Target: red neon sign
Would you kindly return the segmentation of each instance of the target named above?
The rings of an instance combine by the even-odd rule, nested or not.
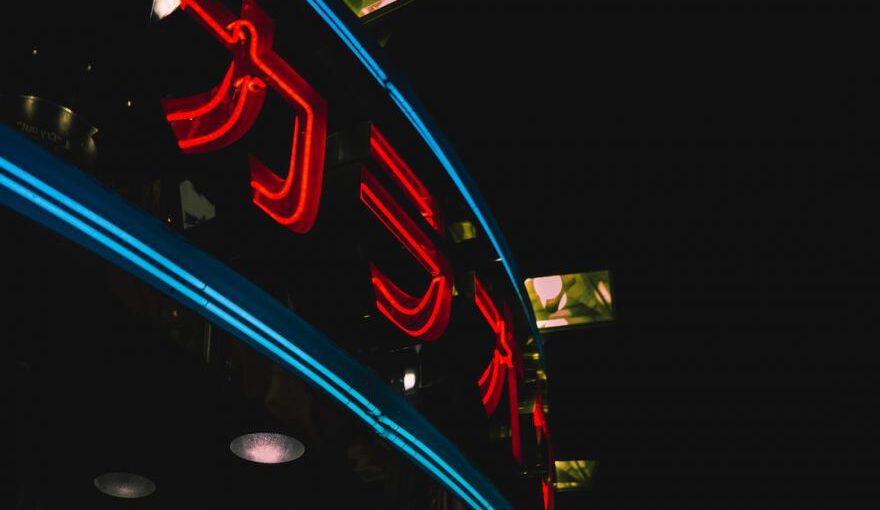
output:
[[[232,54],[232,61],[220,83],[207,92],[187,97],[163,100],[162,104],[181,151],[192,154],[214,151],[235,143],[251,128],[260,112],[269,89],[280,95],[294,110],[292,143],[288,169],[283,179],[252,155],[249,159],[254,203],[275,221],[300,234],[310,230],[318,213],[327,133],[327,107],[321,96],[279,56],[272,50],[274,23],[253,0],[243,0],[241,15],[237,17],[217,0],[181,0],[181,7],[214,36]],[[406,334],[423,341],[437,340],[447,328],[451,313],[453,270],[446,257],[417,223],[389,193],[368,168],[361,171],[360,199],[430,275],[431,280],[423,295],[413,296],[404,291],[374,264],[370,265],[377,309]],[[494,415],[507,386],[513,458],[521,465],[522,459],[517,378],[523,375],[522,360],[516,343],[509,309],[504,305],[501,312],[480,281],[475,277],[475,303],[496,337],[491,361],[477,382],[487,415]],[[376,164],[402,192],[426,223],[443,239],[445,233],[443,215],[431,193],[383,135],[373,126],[370,136],[370,155]],[[553,457],[549,432],[538,395],[533,412],[538,444],[546,440],[551,475],[542,484],[545,510],[553,507]]]
[[[323,173],[327,120],[326,104],[319,94],[280,57],[271,49],[275,27],[271,19],[253,0],[243,0],[241,17],[237,18],[217,0],[183,0],[180,5],[232,53],[232,62],[222,82],[210,91],[188,97],[163,100],[162,104],[181,149],[189,154],[216,150],[234,143],[250,129],[261,110],[267,89],[271,88],[293,107],[295,112],[291,154],[286,174],[283,179],[252,155],[250,156],[251,184],[254,194],[253,202],[278,223],[297,233],[310,231],[318,212]]]
[[[478,308],[496,335],[496,342],[492,360],[478,381],[484,407],[488,416],[495,413],[506,378],[508,394],[512,452],[515,460],[521,465],[522,461],[518,401],[517,376],[522,376],[523,372],[521,357],[513,337],[512,322],[509,311],[505,306],[503,316],[498,310],[493,301],[479,279],[475,277],[475,302]]]
[[[452,294],[452,269],[444,255],[438,251],[434,244],[370,172],[364,167],[360,189],[361,200],[428,272],[432,278],[427,290],[422,297],[411,296],[400,288],[375,265],[371,263],[372,282],[375,290],[377,309],[387,318],[406,334],[424,341],[436,340],[445,330],[450,317]],[[413,173],[412,178],[420,185]]]
[[[372,125],[370,144],[372,158],[379,164],[401,189],[405,191],[408,199],[416,206],[420,213],[430,226],[442,236],[445,234],[442,216],[433,197],[412,170],[393,148],[376,127]]]
[[[536,433],[536,440],[539,446],[545,441],[548,460],[548,474],[547,478],[541,480],[544,505],[545,510],[552,510],[555,505],[555,494],[554,490],[555,474],[555,461],[549,427],[543,408],[541,393],[539,387],[533,409],[533,417]]]

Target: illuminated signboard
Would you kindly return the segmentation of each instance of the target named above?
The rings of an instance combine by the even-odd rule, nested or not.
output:
[[[237,141],[251,128],[262,108],[267,90],[272,89],[283,98],[295,111],[289,163],[283,177],[279,176],[255,157],[250,155],[251,183],[254,193],[254,203],[277,222],[296,232],[307,232],[313,224],[318,211],[326,140],[327,113],[324,101],[287,63],[272,50],[273,22],[256,3],[248,0],[243,2],[241,17],[237,18],[219,2],[185,1],[180,5],[211,33],[232,54],[232,61],[221,83],[208,92],[188,97],[164,100],[163,104],[181,150],[188,153],[199,153],[221,149]]]
[[[329,79],[279,48],[275,22],[254,0],[244,0],[237,14],[218,0],[182,0],[178,11],[162,10],[162,23],[188,17],[204,30],[226,58],[221,78],[198,93],[173,93],[158,100],[183,167],[209,167],[209,171],[180,174],[181,229],[198,240],[207,225],[230,225],[229,208],[200,186],[213,175],[243,171],[249,176],[238,191],[249,196],[249,211],[238,214],[244,229],[259,230],[284,263],[261,289],[210,256],[149,223],[145,217],[65,168],[38,157],[15,158],[15,139],[5,143],[1,154],[3,201],[142,277],[327,393],[472,508],[505,508],[508,502],[466,457],[484,455],[486,464],[502,458],[516,477],[524,473],[534,484],[534,497],[546,508],[553,507],[552,449],[542,387],[533,376],[540,367],[540,342],[506,246],[468,178],[442,140],[393,81],[337,9],[317,0],[308,2],[314,10],[310,21],[323,20],[372,76],[395,115],[384,113],[345,116],[333,108],[349,104]],[[351,344],[384,341],[401,348],[420,345],[430,357],[435,346],[461,348],[474,356],[451,360],[457,373],[468,375],[466,395],[480,414],[452,408],[450,414],[479,428],[502,430],[503,444],[488,454],[476,447],[461,453],[414,408],[368,370],[369,362],[353,358]],[[307,300],[322,291],[323,277],[329,293],[345,302],[336,316]],[[266,138],[286,155],[282,164],[252,148]],[[290,116],[278,130],[269,130],[261,121],[280,112]],[[185,58],[201,58],[189,46],[179,45]],[[508,479],[499,485],[517,488],[523,484]],[[301,19],[285,19],[285,23],[309,25]],[[472,235],[458,235],[462,225],[467,225]],[[362,323],[337,318],[370,318]],[[338,282],[326,276],[339,272]]]
[[[181,150],[188,153],[199,153],[221,149],[240,139],[252,126],[262,107],[266,88],[271,87],[295,108],[292,149],[286,178],[279,177],[251,155],[250,160],[255,203],[277,222],[298,233],[309,232],[318,212],[324,162],[323,156],[326,140],[327,106],[315,90],[271,49],[272,24],[267,15],[251,0],[243,2],[240,20],[217,2],[188,0],[180,5],[233,54],[233,60],[222,82],[210,91],[190,97],[162,101]],[[422,295],[412,295],[403,290],[375,264],[369,263],[378,311],[405,334],[422,341],[436,341],[444,332],[450,319],[454,273],[448,259],[365,165],[361,171],[360,200],[429,274],[430,283]],[[487,414],[494,414],[503,388],[507,388],[509,402],[512,456],[518,463],[522,463],[517,387],[523,374],[521,357],[513,336],[513,327],[505,304],[503,316],[477,277],[474,302],[496,335],[496,348],[478,383]],[[416,209],[424,223],[441,237],[445,236],[443,216],[429,190],[376,127],[372,126],[370,132],[370,156]]]
[[[346,5],[359,17],[364,17],[377,12],[390,6],[393,4],[396,6],[406,2],[408,0],[345,0]]]
[[[376,306],[379,311],[406,334],[418,339],[429,341],[437,339],[443,332],[448,324],[451,308],[453,275],[451,265],[430,239],[406,213],[368,169],[364,168],[361,175],[360,199],[425,269],[431,277],[429,287],[421,297],[412,296],[402,290],[374,264],[370,265],[372,281],[376,294]],[[408,199],[416,206],[426,222],[442,236],[444,232],[442,225],[442,216],[426,188],[374,126],[370,135],[371,155],[405,193]]]
[[[598,271],[594,272],[545,276],[527,279],[525,283],[536,318],[538,327],[543,330],[548,330],[606,322],[614,320],[614,310],[610,271]]]
[[[557,460],[555,463],[555,470],[557,479],[556,484],[557,491],[573,491],[582,490],[590,486],[597,463],[595,460]]]

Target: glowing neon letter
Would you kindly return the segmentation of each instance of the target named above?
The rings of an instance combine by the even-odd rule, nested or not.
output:
[[[371,156],[394,181],[399,187],[405,191],[408,198],[431,227],[442,236],[444,236],[443,219],[439,209],[434,199],[424,185],[401,157],[397,153],[375,126],[371,126],[371,137],[370,142]]]
[[[475,302],[478,308],[496,335],[495,348],[491,362],[478,381],[484,407],[488,416],[495,413],[506,378],[508,393],[512,451],[514,459],[521,464],[522,460],[519,420],[519,410],[517,377],[523,375],[522,361],[513,334],[511,315],[507,306],[503,308],[504,313],[499,313],[498,309],[478,278],[475,277]]]
[[[268,87],[279,94],[295,111],[292,147],[286,177],[282,178],[254,157],[250,156],[251,184],[254,194],[253,202],[277,222],[299,234],[310,230],[318,211],[323,172],[327,119],[326,104],[319,94],[280,57],[272,49],[274,25],[271,19],[253,0],[243,0],[241,17],[237,18],[217,0],[183,0],[180,5],[232,53],[232,62],[222,82],[208,92],[188,97],[163,100],[162,104],[180,147],[185,153],[198,153],[216,150],[234,143],[250,129],[259,114]]]
[[[539,446],[544,442],[547,453],[548,461],[548,473],[547,478],[541,480],[543,498],[545,510],[552,510],[555,505],[555,501],[554,485],[555,481],[554,460],[555,459],[552,446],[552,441],[549,428],[546,417],[544,413],[540,387],[537,388],[536,399],[533,408],[533,419],[536,432],[536,439]]]
[[[376,304],[379,311],[406,334],[424,341],[436,340],[445,330],[450,317],[452,293],[452,268],[443,254],[439,252],[431,240],[370,172],[364,167],[360,189],[360,199],[394,235],[428,272],[432,279],[426,293],[420,297],[411,296],[401,289],[375,265],[371,264],[372,281],[376,295]],[[429,224],[442,235],[442,218],[433,199],[423,184],[379,132],[374,127],[371,134],[371,155],[381,167],[406,194]]]

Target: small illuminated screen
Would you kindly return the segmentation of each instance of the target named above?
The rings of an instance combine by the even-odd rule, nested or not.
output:
[[[556,490],[561,491],[579,490],[586,488],[589,484],[598,461],[592,460],[555,460],[556,482]]]
[[[352,11],[359,17],[363,17],[381,9],[398,1],[399,0],[345,0],[345,2]]]
[[[545,276],[526,279],[525,283],[536,318],[538,328],[544,330],[613,321],[614,315],[610,270],[592,272]]]

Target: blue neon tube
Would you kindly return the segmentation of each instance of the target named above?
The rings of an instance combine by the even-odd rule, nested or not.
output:
[[[341,2],[322,0],[306,0],[309,4],[340,38],[369,72],[387,92],[392,100],[420,135],[448,174],[471,209],[500,258],[526,316],[543,365],[544,355],[543,346],[532,308],[524,287],[524,281],[520,276],[508,246],[499,227],[490,212],[475,183],[454,151],[430,119],[428,114],[402,79],[395,75],[392,80],[388,65],[379,65],[379,48],[362,26],[353,13]]]
[[[510,508],[509,504],[497,490],[457,449],[398,394],[295,314],[241,276],[176,235],[155,219],[134,208],[77,169],[60,161],[8,128],[0,126],[0,202],[88,248],[167,293],[299,375],[341,403],[473,508]]]

